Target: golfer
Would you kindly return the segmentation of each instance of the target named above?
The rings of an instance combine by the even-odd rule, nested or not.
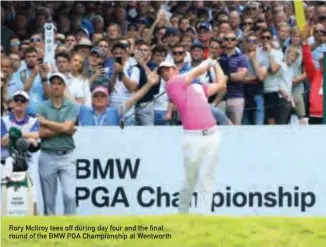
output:
[[[165,61],[160,64],[157,71],[160,76],[166,83],[166,91],[169,98],[176,106],[181,118],[182,124],[184,129],[183,142],[184,161],[185,171],[185,180],[180,195],[179,213],[185,214],[188,213],[193,192],[198,182],[199,187],[199,202],[198,206],[203,209],[205,213],[210,212],[211,202],[211,191],[213,184],[213,179],[214,169],[217,165],[219,144],[220,140],[215,118],[212,114],[208,101],[208,97],[226,89],[226,84],[227,78],[224,74],[217,60],[207,59],[198,66],[186,74],[180,75],[177,67],[173,64]],[[193,81],[211,68],[210,67],[214,68],[217,82],[205,85],[194,84]]]

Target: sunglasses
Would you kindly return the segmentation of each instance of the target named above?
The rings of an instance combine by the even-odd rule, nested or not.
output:
[[[28,102],[26,101],[28,100],[22,97],[16,97],[13,99],[15,103],[20,103],[18,102],[24,103]]]
[[[243,25],[253,25],[253,22],[244,22]]]
[[[318,34],[319,33],[325,35],[326,34],[326,30],[314,30],[314,34]]]
[[[273,37],[269,36],[262,36],[261,39],[264,40],[269,40]]]
[[[256,44],[257,43],[257,39],[248,39],[247,42],[252,44]]]
[[[255,7],[248,7],[248,10],[253,10],[254,11],[258,9]]]
[[[29,41],[34,42],[41,42],[41,39],[39,38],[33,38]]]
[[[236,38],[224,38],[224,41],[228,42],[231,41],[236,41]]]
[[[179,55],[184,55],[185,52],[184,51],[180,52],[175,51],[174,53],[173,51],[173,55],[176,55],[174,56]]]
[[[94,94],[93,97],[96,98],[103,98],[108,97],[104,94],[100,93],[101,94]]]

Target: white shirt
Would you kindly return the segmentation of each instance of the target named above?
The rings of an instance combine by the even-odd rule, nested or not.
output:
[[[66,76],[67,86],[71,94],[75,99],[80,98],[84,98],[85,100],[85,104],[86,106],[90,106],[92,105],[91,100],[91,93],[89,84],[88,79],[85,78],[81,76],[75,77],[70,74]]]
[[[273,92],[277,92],[278,90],[278,76],[276,72],[276,74],[272,74],[269,70],[270,65],[269,63],[268,52],[262,49],[258,49],[258,56],[262,62],[263,61],[266,66],[268,63],[268,72],[266,77],[264,81],[264,92],[266,93]],[[281,65],[284,57],[283,51],[273,49],[272,48],[271,53],[274,59],[277,64]]]
[[[281,67],[277,73],[278,83],[279,88],[286,92],[289,95],[293,94],[292,93],[293,80],[294,72],[294,66],[288,66],[284,61],[281,65]],[[283,97],[280,93],[278,97],[283,98]]]
[[[111,107],[119,107],[132,96],[133,93],[128,90],[121,79],[120,81],[118,77],[117,80],[110,96],[111,97],[110,104]],[[134,59],[129,57],[125,64],[123,70],[125,75],[131,80],[136,81],[137,84],[139,84],[140,78],[140,73],[139,68],[135,67],[136,64]],[[125,116],[131,115],[134,111],[134,107],[131,108],[131,109],[126,112]]]

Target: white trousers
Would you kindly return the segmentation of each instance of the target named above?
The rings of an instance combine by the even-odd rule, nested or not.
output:
[[[201,133],[201,131],[185,131],[183,137],[184,166],[185,174],[185,179],[180,194],[179,213],[188,213],[194,190],[198,184],[198,195],[197,206],[206,213],[211,212],[212,192],[214,181],[214,172],[218,162],[218,155],[220,140],[220,134],[216,127],[213,128],[213,133]]]

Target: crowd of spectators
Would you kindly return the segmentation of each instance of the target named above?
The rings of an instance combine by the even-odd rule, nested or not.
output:
[[[229,78],[226,91],[208,99],[218,124],[251,125],[274,124],[289,124],[292,115],[302,123],[309,119],[309,124],[321,124],[323,115],[323,103],[322,56],[326,49],[326,1],[304,1],[307,26],[303,32],[296,25],[294,10],[292,1],[215,1],[97,1],[80,2],[76,1],[19,1],[1,1],[1,116],[11,115],[17,105],[26,104],[26,113],[32,116],[36,114],[39,104],[50,97],[51,92],[48,80],[51,74],[58,72],[63,74],[67,83],[66,97],[80,106],[78,125],[118,125],[121,117],[116,110],[147,82],[147,74],[165,60],[174,62],[182,75],[205,59],[209,57],[219,60],[225,73]],[[123,117],[126,125],[179,125],[180,119],[165,93],[164,83],[162,82],[150,90],[147,94],[125,113]],[[55,56],[52,63],[44,63],[46,44],[44,34],[44,26],[47,22],[55,24]],[[193,82],[202,84],[214,82],[214,71],[210,71]],[[23,89],[28,95],[23,101],[21,94],[15,94]],[[227,121],[222,121],[225,114]]]

